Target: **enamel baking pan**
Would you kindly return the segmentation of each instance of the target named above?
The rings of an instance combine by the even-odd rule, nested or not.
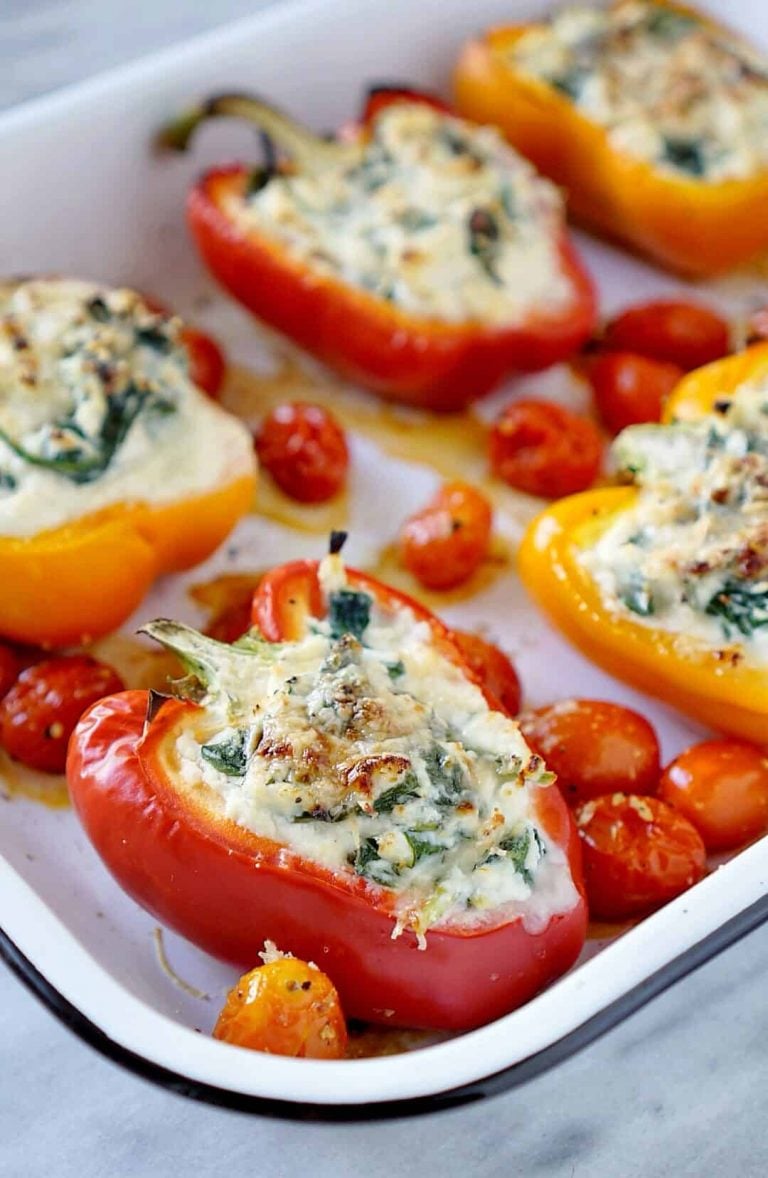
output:
[[[209,1033],[234,972],[156,925],[114,885],[83,836],[72,812],[18,794],[11,774],[0,778],[3,801],[0,833],[0,954],[50,1009],[89,1044],[141,1075],[194,1098],[271,1115],[347,1119],[418,1113],[479,1099],[521,1082],[563,1059],[768,917],[768,838],[738,854],[682,897],[620,935],[594,937],[574,970],[521,1009],[484,1028],[403,1053],[341,1062],[303,1061],[251,1053],[211,1040]],[[324,130],[342,122],[356,110],[363,88],[372,82],[407,81],[445,91],[452,61],[463,38],[487,24],[536,16],[545,6],[508,0],[315,0],[285,5],[12,112],[0,118],[1,232],[0,273],[62,272],[127,284],[155,293],[217,331],[235,360],[264,368],[271,352],[246,318],[211,289],[187,241],[181,209],[189,181],[203,166],[256,152],[253,132],[221,124],[203,129],[190,157],[163,160],[151,151],[151,135],[168,114],[202,93],[233,88],[256,89]],[[698,737],[701,730],[597,671],[556,636],[527,602],[509,570],[479,594],[446,610],[448,621],[468,627],[483,625],[516,657],[530,704],[569,694],[614,699],[638,707],[657,725],[667,758]],[[391,456],[370,432],[353,435],[350,562],[367,563],[392,536],[392,523],[422,503],[438,481],[428,464]],[[322,539],[253,515],[204,568],[160,585],[127,627],[162,613],[200,620],[186,587],[224,573],[255,569],[321,551]],[[641,298],[682,290],[682,284],[602,244],[583,239],[579,242],[599,282],[604,310]],[[747,273],[698,290],[712,302],[732,311],[759,301],[760,279]],[[584,398],[563,369],[521,384],[564,400]],[[768,10],[722,4],[709,7],[750,24],[751,36],[768,43]],[[513,545],[534,505],[521,500],[520,508],[501,515],[498,531]],[[380,509],[383,486],[388,494],[386,519]]]

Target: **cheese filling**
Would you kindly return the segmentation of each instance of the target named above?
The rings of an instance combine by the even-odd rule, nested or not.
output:
[[[613,610],[633,615],[634,619],[719,648],[728,643],[733,657],[763,664],[768,658],[768,382],[764,379],[744,385],[718,403],[718,412],[696,422],[628,427],[616,440],[614,452],[619,466],[638,485],[637,505],[618,514],[593,547],[586,549],[580,557]]]
[[[221,796],[224,814],[238,824],[338,873],[351,873],[392,894],[397,932],[408,926],[420,934],[445,922],[481,923],[504,905],[510,918],[519,912],[532,929],[543,927],[553,913],[571,908],[576,895],[564,852],[535,821],[532,789],[552,780],[540,759],[529,751],[514,720],[489,709],[481,692],[436,646],[429,627],[404,608],[384,614],[369,595],[343,584],[328,592],[328,617],[312,622],[309,634],[297,643],[272,644],[252,635],[233,647],[225,647],[174,623],[154,622],[147,631],[179,654],[203,690],[202,709],[177,738],[174,764],[188,789],[203,783]]]
[[[253,469],[252,444],[247,430],[190,383],[180,319],[151,311],[138,294],[124,289],[108,290],[85,282],[50,279],[0,285],[0,535],[29,536],[114,505],[139,501],[160,504],[189,497],[230,482]]]
[[[694,13],[681,13],[647,0],[625,0],[606,10],[584,6],[569,7],[553,17],[549,23],[530,30],[510,50],[513,66],[541,79],[568,96],[585,116],[605,128],[614,148],[678,176],[712,182],[751,177],[768,166],[768,60],[726,30],[710,27]]]
[[[232,195],[227,211],[245,233],[254,231],[274,241],[313,272],[335,278],[385,300],[410,315],[452,323],[472,321],[490,325],[515,325],[537,310],[553,314],[573,301],[572,286],[562,267],[557,241],[562,226],[562,203],[556,189],[542,178],[491,129],[475,127],[420,104],[402,102],[385,109],[373,122],[371,140],[360,147],[358,161],[331,162],[320,173],[285,172],[258,178],[260,186],[246,197]]]

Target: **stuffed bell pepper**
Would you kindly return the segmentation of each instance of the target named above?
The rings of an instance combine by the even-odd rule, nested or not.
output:
[[[489,390],[509,372],[542,368],[568,356],[586,339],[594,320],[593,288],[565,233],[561,196],[493,132],[456,118],[437,102],[408,92],[378,90],[368,105],[365,121],[341,140],[322,140],[258,100],[236,95],[214,98],[166,130],[162,141],[182,149],[201,120],[225,115],[250,119],[270,138],[272,161],[268,168],[237,166],[209,171],[192,189],[187,206],[190,228],[203,260],[220,283],[253,313],[348,378],[393,399],[437,410],[456,410]]]
[[[632,484],[587,492],[558,502],[533,521],[520,551],[520,572],[529,590],[565,633],[591,658],[611,672],[714,727],[761,744],[768,743],[768,355],[768,345],[760,345],[694,372],[681,382],[667,406],[664,424],[631,426],[613,443],[617,467]]]
[[[566,190],[571,211],[583,222],[652,256],[663,265],[697,276],[728,270],[768,246],[768,60],[727,29],[691,9],[659,0],[621,0],[607,9],[587,5],[569,6],[542,24],[496,28],[464,47],[455,76],[457,107],[466,117],[498,125],[513,145]]]
[[[197,368],[182,321],[150,308],[142,297],[127,289],[109,289],[74,280],[42,279],[2,284],[0,293],[0,636],[49,647],[77,643],[112,631],[134,610],[157,574],[196,564],[216,548],[251,504],[255,476],[252,444],[248,431],[191,382]]]
[[[351,569],[333,554],[322,562],[298,561],[268,573],[254,597],[254,628],[233,646],[216,642],[176,622],[156,621],[146,631],[179,656],[188,673],[179,697],[161,703],[135,691],[106,698],[84,715],[69,747],[68,777],[74,804],[96,848],[121,885],[153,914],[212,954],[250,969],[266,939],[324,969],[338,990],[347,1015],[395,1026],[460,1029],[482,1024],[521,1004],[575,962],[583,942],[586,921],[576,837],[567,809],[542,761],[528,749],[516,724],[478,684],[444,625],[417,603]]]

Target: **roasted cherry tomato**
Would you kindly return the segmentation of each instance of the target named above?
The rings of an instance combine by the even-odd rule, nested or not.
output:
[[[102,697],[124,690],[122,680],[112,668],[89,656],[73,655],[52,658],[32,666],[23,671],[0,703],[0,742],[11,757],[32,768],[51,773],[64,773],[69,738],[83,712]]]
[[[637,794],[656,793],[660,771],[659,746],[654,729],[642,715],[618,704],[593,700],[568,699],[521,714],[517,719],[528,744],[546,761],[548,767],[557,774],[558,784],[570,805],[574,805],[607,793],[623,792]]]
[[[686,371],[703,366],[728,354],[729,350],[729,325],[722,317],[708,307],[680,300],[659,300],[628,308],[607,324],[604,334],[602,345],[612,350],[632,352],[660,361],[674,364]]]
[[[582,842],[584,872],[590,915],[601,919],[618,920],[652,910],[683,892],[703,877],[706,866],[706,851],[702,838],[688,819],[664,802],[652,797],[614,793],[581,804],[574,815]]]
[[[0,699],[6,695],[16,681],[21,670],[21,662],[11,647],[0,643]]]
[[[687,817],[698,830],[709,851],[725,850],[740,846],[768,830],[768,759],[761,750],[750,744],[729,740],[711,740],[693,746],[678,756],[662,773],[659,795]]]
[[[586,366],[586,373],[593,390],[598,411],[606,426],[615,433],[630,425],[646,422],[658,422],[661,418],[664,402],[684,375],[683,369],[672,363],[664,362],[629,352],[618,351],[602,353],[589,357]]]
[[[459,630],[453,630],[452,635],[464,660],[488,691],[500,701],[509,716],[516,716],[520,708],[521,696],[520,681],[514,666],[508,657],[499,647],[476,634]]]
[[[551,498],[567,495],[586,489],[594,480],[600,467],[602,444],[598,430],[591,421],[554,403],[541,400],[530,399],[513,402],[506,407],[492,428],[489,441],[490,464],[494,474],[511,486],[534,495]]]
[[[283,956],[252,970],[243,976],[228,995],[213,1032],[215,1038],[243,1047],[268,1053],[302,1058],[337,1059],[345,1057],[347,1043],[347,1031],[337,992],[329,978],[315,966],[289,956]]]
[[[256,437],[256,448],[261,463],[284,493],[299,502],[316,503],[325,501],[337,494],[345,482],[349,460],[348,450],[344,432],[330,412],[320,406],[302,402],[294,402],[277,406],[265,418]]]
[[[400,545],[403,564],[423,586],[433,589],[447,589],[465,581],[473,574],[488,554],[492,524],[492,509],[485,496],[471,485],[458,481],[444,484],[427,506],[406,520],[401,530]]]
[[[188,355],[190,380],[213,399],[217,399],[222,387],[226,370],[226,362],[222,350],[212,337],[195,328],[185,327],[182,333],[182,339]]]

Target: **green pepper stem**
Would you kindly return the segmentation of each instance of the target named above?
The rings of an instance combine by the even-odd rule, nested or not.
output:
[[[306,170],[314,170],[333,161],[340,162],[347,158],[351,162],[358,157],[359,151],[355,146],[322,139],[291,117],[253,95],[232,93],[214,96],[181,114],[162,129],[157,138],[158,147],[166,150],[185,151],[200,124],[212,118],[231,117],[244,119],[256,125],[290,158]]]

